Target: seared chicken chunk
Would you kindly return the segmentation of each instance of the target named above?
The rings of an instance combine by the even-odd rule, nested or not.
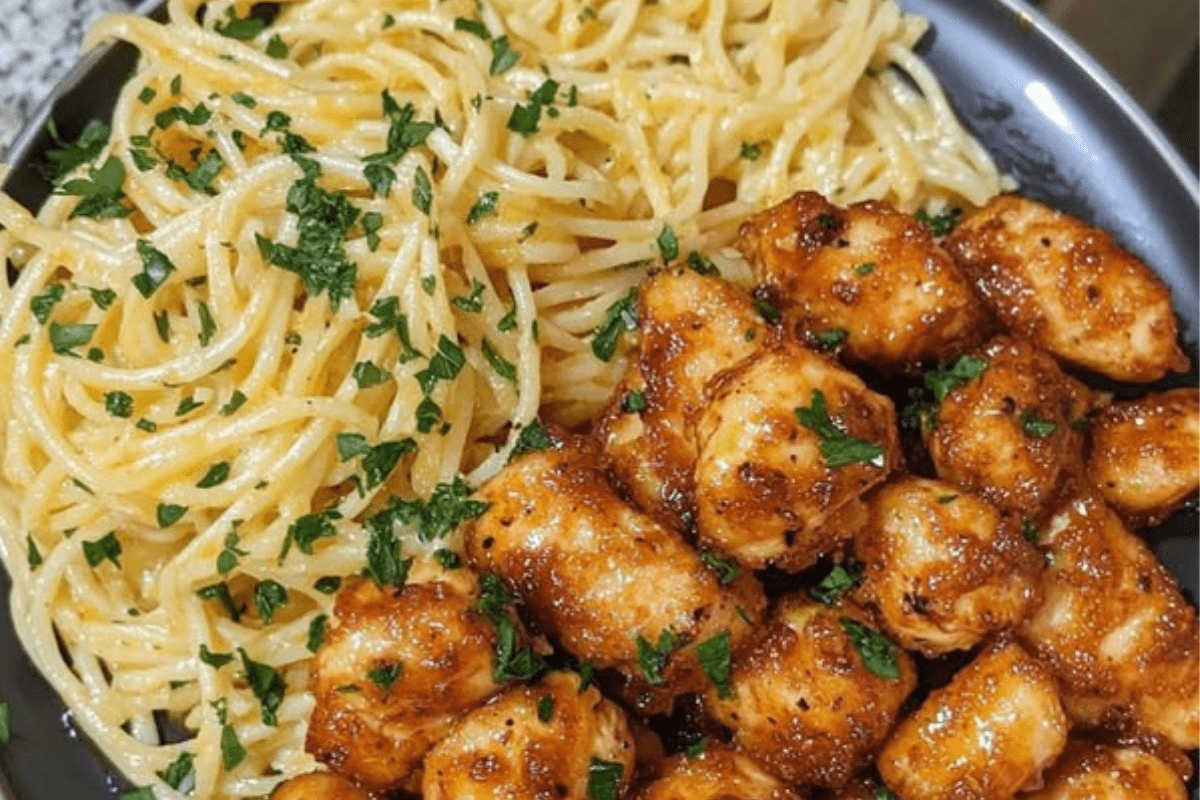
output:
[[[337,773],[321,772],[313,772],[291,778],[277,786],[270,796],[268,800],[374,800],[375,796]]]
[[[636,755],[634,741],[623,712],[592,686],[580,692],[578,675],[567,672],[548,673],[539,683],[514,687],[462,718],[426,758],[422,790],[424,800],[585,800],[599,796],[618,797],[628,788]],[[589,781],[603,781],[606,793],[597,795],[589,791]]]
[[[597,433],[613,474],[632,500],[647,513],[679,531],[689,531],[694,521],[693,474],[697,453],[693,422],[706,403],[708,382],[721,371],[732,367],[754,354],[768,334],[748,295],[729,282],[686,270],[660,273],[644,282],[637,293],[641,345],[598,424]]]
[[[939,478],[970,492],[976,493],[1006,513],[1039,521],[1052,510],[1071,477],[1083,474],[1082,434],[1076,430],[1090,404],[1090,394],[1084,386],[1063,373],[1051,357],[1027,343],[999,336],[976,353],[957,362],[951,372],[964,376],[964,381],[949,390],[936,408],[934,426],[925,430],[925,439]]]
[[[749,571],[714,570],[675,532],[622,501],[603,478],[595,451],[583,439],[563,437],[558,448],[527,454],[513,461],[479,491],[478,498],[491,504],[487,513],[464,527],[467,556],[478,569],[498,574],[539,629],[580,660],[619,671],[627,683],[621,694],[642,712],[668,712],[677,694],[703,691],[709,683],[695,653],[697,645],[724,633],[738,643],[751,629],[749,620],[760,619],[765,602],[758,580]]]
[[[1022,641],[1055,672],[1063,687],[1063,703],[1074,720],[1090,725],[1121,724],[1130,719],[1146,730],[1161,734],[1183,750],[1200,747],[1200,637],[1196,609],[1184,599],[1171,576],[1141,539],[1131,533],[1097,495],[1089,494],[1067,503],[1044,527],[1040,538],[1050,564],[1043,574],[1044,605],[1021,628]]]
[[[678,755],[669,759],[662,765],[654,779],[630,795],[633,800],[801,800],[801,796],[784,783],[764,772],[753,760],[729,746],[718,743],[707,743],[700,755]]]
[[[1173,768],[1152,752],[1136,745],[1110,745],[1074,740],[1044,777],[1045,785],[1038,790],[1022,796],[1023,800],[1185,800],[1188,796],[1183,782]],[[1178,754],[1183,763],[1187,763],[1182,754]]]
[[[866,201],[842,210],[814,192],[801,192],[772,208],[748,218],[740,227],[740,246],[754,268],[756,278],[785,314],[786,323],[801,337],[845,330],[844,352],[845,358],[891,372],[917,362],[945,360],[984,341],[992,325],[990,314],[948,254],[935,243],[927,227],[882,201]]]
[[[1035,610],[1041,600],[1039,577],[1044,563],[1041,553],[1021,535],[1015,519],[1002,517],[993,506],[944,482],[915,478],[904,478],[881,487],[868,498],[869,522],[856,540],[856,550],[866,567],[861,597],[878,609],[887,632],[904,648],[932,656],[972,647],[990,632],[1014,626]]]
[[[963,221],[944,243],[946,248],[975,285],[986,302],[1015,336],[1028,340],[1067,363],[1122,381],[1153,382],[1171,371],[1186,371],[1190,363],[1177,344],[1177,327],[1169,290],[1158,276],[1140,260],[1123,249],[1106,232],[1036,202],[1009,194],[997,197]]]
[[[879,633],[865,611],[847,603],[828,607],[796,595],[783,598],[768,624],[744,650],[734,652],[727,691],[717,686],[705,695],[705,703],[713,718],[732,729],[735,744],[776,777],[793,784],[840,787],[867,764],[890,731],[903,702],[916,684],[916,670],[910,657]]]
[[[952,678],[949,684],[931,693],[920,707],[899,725],[875,762],[885,783],[903,800],[1008,800],[1033,779],[1060,754],[1066,743],[1068,724],[1057,695],[1054,678],[1047,669],[1014,643],[992,645]]]
[[[830,359],[792,342],[782,342],[723,376],[696,428],[701,446],[695,474],[699,540],[755,568],[771,564],[790,570],[803,569],[850,537],[866,516],[861,494],[884,480],[900,458],[893,402],[867,388],[861,379]]]
[[[419,774],[421,760],[457,718],[501,689],[493,679],[495,636],[492,624],[476,609],[477,588],[469,570],[455,570],[433,581],[409,583],[398,590],[361,579],[349,580],[337,595],[333,619],[314,660],[309,686],[315,699],[306,742],[307,750],[332,769],[377,792],[410,787]]]
[[[1162,393],[1152,393],[1133,401],[1114,403],[1093,418],[1091,426],[1091,448],[1087,463],[1087,475],[1106,500],[1129,524],[1138,527],[1157,524],[1200,489],[1200,389],[1182,388]]]

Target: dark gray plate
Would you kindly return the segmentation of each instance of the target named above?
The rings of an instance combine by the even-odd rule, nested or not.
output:
[[[959,113],[1005,170],[1017,177],[1024,193],[1110,229],[1121,243],[1151,264],[1172,285],[1189,355],[1197,362],[1200,207],[1196,176],[1129,96],[1087,55],[1022,0],[900,0],[904,8],[932,19],[935,28],[922,47]],[[24,800],[93,800],[118,793],[123,787],[100,758],[75,733],[60,701],[33,669],[17,644],[7,612],[8,580],[0,570],[0,698],[11,705],[14,739],[0,751],[0,797]],[[88,120],[110,115],[116,92],[134,64],[135,52],[119,45],[88,57],[72,72],[13,146],[9,159],[16,165],[2,188],[31,208],[41,203],[49,189],[34,168],[50,141],[44,125],[51,114],[64,137],[77,136]],[[1194,599],[1198,580],[1197,516],[1189,511],[1175,516],[1150,535],[1156,549]],[[1197,385],[1196,367],[1162,386]]]

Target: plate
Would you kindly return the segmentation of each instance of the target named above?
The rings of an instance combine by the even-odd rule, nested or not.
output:
[[[1022,0],[900,0],[904,9],[929,18],[934,26],[919,48],[940,79],[955,109],[1004,169],[1019,181],[1023,193],[1107,228],[1125,246],[1155,268],[1172,287],[1192,371],[1163,383],[1161,388],[1197,384],[1198,287],[1200,283],[1200,196],[1195,175],[1131,97],[1084,51]],[[61,702],[19,648],[7,610],[8,579],[0,569],[0,696],[10,704],[14,731],[9,745],[0,749],[0,798],[11,800],[90,800],[114,796],[128,788],[76,732]],[[9,156],[14,167],[1,188],[30,208],[40,204],[50,189],[34,168],[51,141],[44,124],[52,115],[63,137],[75,137],[91,119],[110,115],[118,87],[134,65],[137,51],[126,45],[116,45],[89,54],[67,77],[14,144]],[[1200,576],[1196,513],[1179,512],[1149,535],[1155,549],[1194,601]],[[136,10],[149,13],[158,3],[149,1]],[[1128,387],[1112,386],[1118,394],[1130,394]]]

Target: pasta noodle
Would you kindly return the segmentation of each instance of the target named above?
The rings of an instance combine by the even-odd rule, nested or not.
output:
[[[593,346],[611,311],[657,261],[701,253],[732,278],[748,276],[728,247],[746,212],[812,188],[840,203],[882,197],[902,208],[982,203],[1005,185],[987,155],[956,121],[933,77],[912,50],[925,27],[888,0],[596,0],[296,1],[264,25],[245,3],[170,0],[168,25],[126,15],[101,21],[90,40],[122,39],[140,48],[140,65],[120,92],[108,142],[67,177],[36,216],[0,197],[0,248],[20,277],[0,290],[0,369],[13,377],[1,398],[0,554],[14,582],[11,604],[23,644],[93,741],[135,785],[153,785],[157,798],[261,796],[285,776],[312,768],[304,747],[308,645],[330,610],[333,578],[362,571],[372,534],[362,525],[394,495],[418,510],[431,495],[452,502],[499,470],[520,432],[540,411],[569,425],[595,416],[624,367],[620,353],[604,361]],[[422,543],[408,524],[399,532],[407,555],[453,546],[453,538]]]

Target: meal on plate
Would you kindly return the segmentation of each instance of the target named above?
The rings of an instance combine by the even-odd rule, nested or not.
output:
[[[1155,273],[1106,233],[1019,195],[957,121],[914,46],[926,27],[888,0],[293,2],[169,2],[167,23],[126,15],[102,20],[92,38],[131,41],[142,53],[110,119],[62,136],[43,166],[54,193],[36,213],[0,196],[0,243],[11,277],[0,292],[0,367],[12,378],[0,402],[0,544],[21,642],[86,734],[131,784],[125,800],[472,798],[688,799],[1184,797],[1200,735],[1197,612],[1139,535],[1193,498],[1200,483],[1200,392],[1190,386],[1119,401],[1085,376],[1145,386],[1192,367],[1180,347],[1170,293]]]

